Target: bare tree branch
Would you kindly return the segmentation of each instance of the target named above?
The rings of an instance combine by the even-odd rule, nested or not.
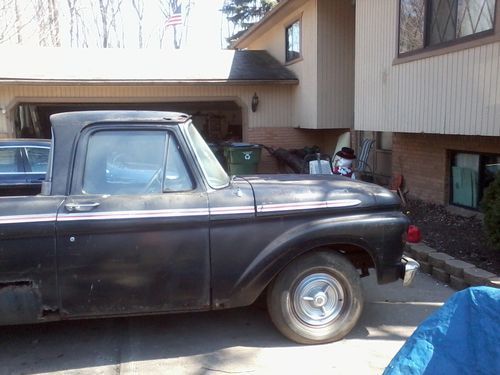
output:
[[[143,48],[143,28],[144,6],[144,1],[142,0],[132,0],[132,4],[135,10],[138,20],[138,38],[139,48]]]
[[[25,2],[20,3],[24,5],[22,9],[17,0],[0,0],[0,44],[7,43],[15,38],[17,44],[22,44],[23,40],[23,31],[25,27],[32,23],[34,19],[34,15],[30,15],[26,10],[30,4]]]

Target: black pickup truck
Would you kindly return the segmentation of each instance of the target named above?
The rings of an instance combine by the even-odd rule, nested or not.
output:
[[[405,284],[410,284],[419,265],[402,255],[409,220],[401,213],[399,198],[379,186],[335,176],[289,175],[228,176],[187,116],[179,113],[132,111],[95,111],[58,114],[51,117],[53,133],[48,172],[40,196],[0,197],[0,324],[17,324],[72,319],[210,310],[250,305],[260,296],[266,296],[270,315],[277,328],[287,337],[299,343],[322,343],[340,339],[350,331],[361,314],[363,301],[360,278],[374,268],[380,284],[403,279]]]

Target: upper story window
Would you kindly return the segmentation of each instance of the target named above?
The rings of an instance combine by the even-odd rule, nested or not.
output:
[[[297,59],[301,57],[301,27],[300,20],[298,20],[286,27],[286,62],[290,62]]]
[[[441,44],[483,34],[494,30],[496,0],[400,0],[399,35],[399,55]]]

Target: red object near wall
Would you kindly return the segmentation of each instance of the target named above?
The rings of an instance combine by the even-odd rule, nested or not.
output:
[[[407,242],[413,243],[417,243],[421,241],[421,234],[420,230],[417,226],[413,225],[410,225],[408,229],[407,240]]]

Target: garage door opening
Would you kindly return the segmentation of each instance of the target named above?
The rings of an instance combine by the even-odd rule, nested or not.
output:
[[[135,103],[22,103],[17,106],[14,122],[16,138],[44,138],[48,140],[51,136],[49,116],[57,113],[90,110],[137,110],[172,111],[185,113],[191,116],[194,124],[208,143],[219,143],[227,141],[241,142],[243,136],[242,125],[243,121],[241,108],[234,101],[205,101],[201,102]]]

